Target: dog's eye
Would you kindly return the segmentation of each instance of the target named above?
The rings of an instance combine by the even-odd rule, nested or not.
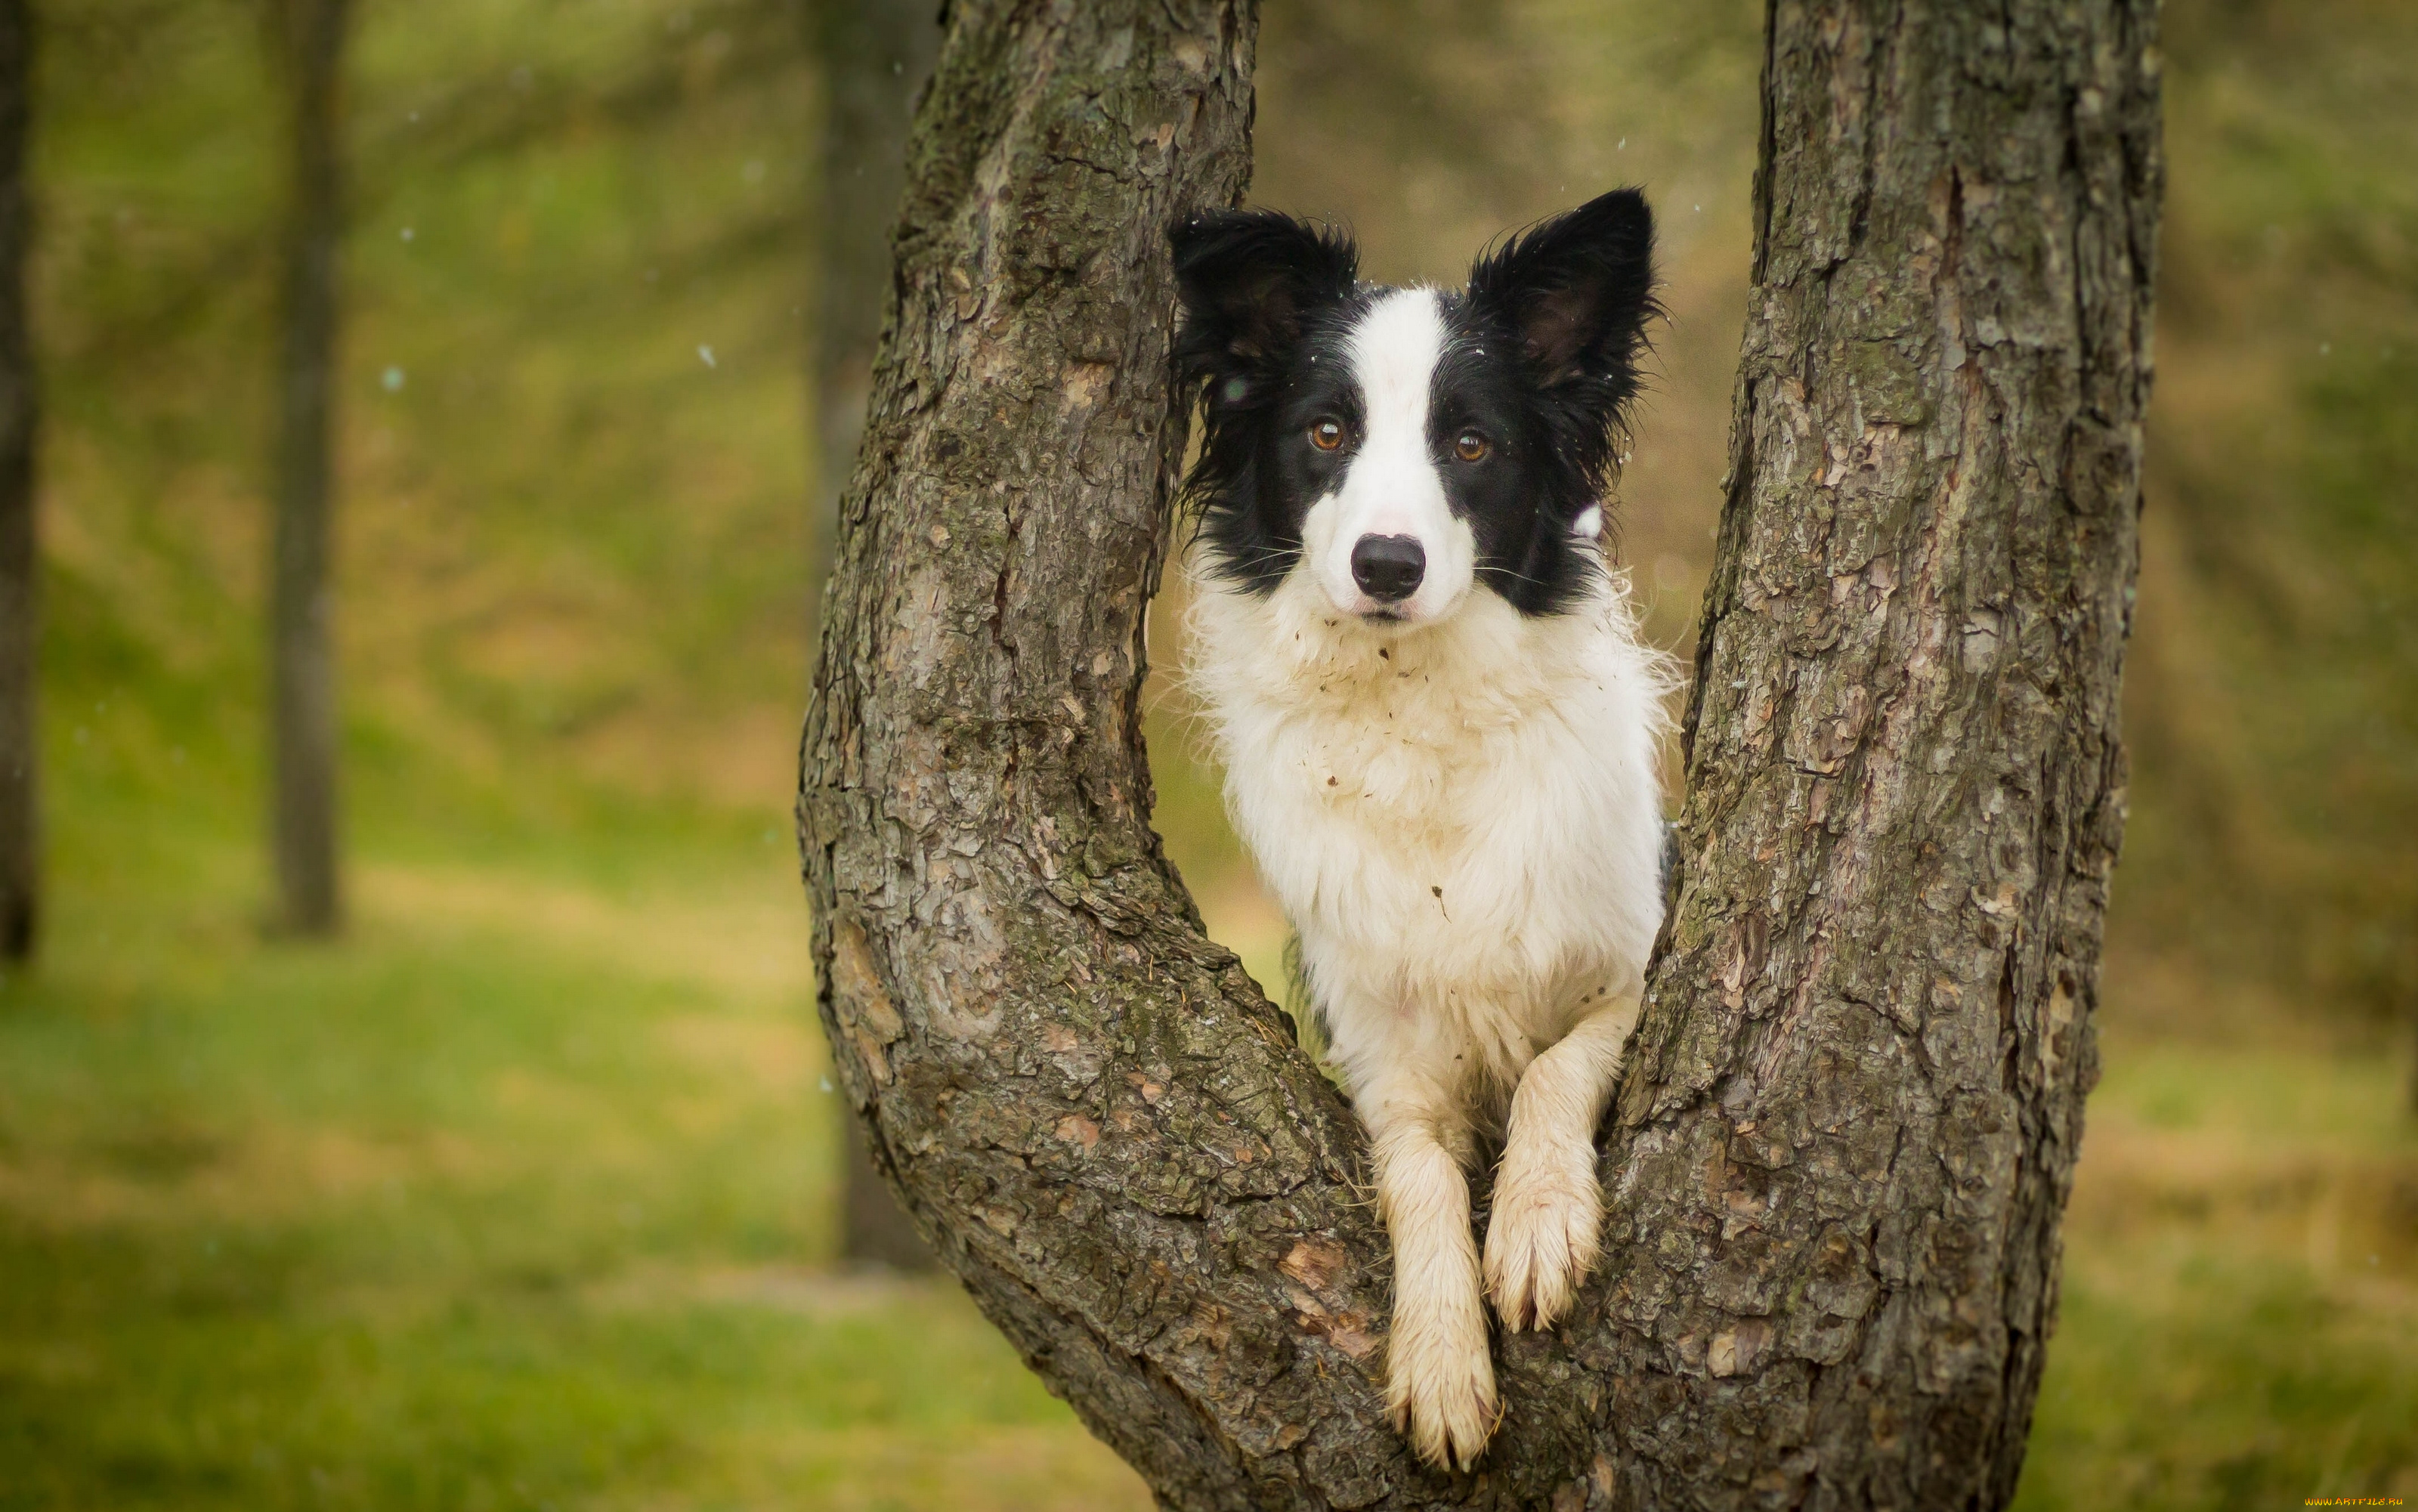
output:
[[[1491,449],[1486,439],[1476,432],[1465,431],[1457,437],[1455,444],[1455,455],[1464,463],[1474,463],[1487,456]]]
[[[1331,418],[1319,420],[1309,429],[1308,435],[1312,444],[1322,451],[1332,451],[1341,448],[1345,438],[1345,430],[1340,422]]]

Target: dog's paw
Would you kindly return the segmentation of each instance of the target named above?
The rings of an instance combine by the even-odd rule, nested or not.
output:
[[[1473,1294],[1470,1307],[1451,1309],[1446,1316],[1396,1318],[1388,1352],[1387,1402],[1392,1421],[1422,1460],[1441,1468],[1467,1470],[1482,1453],[1498,1421],[1497,1398],[1483,1314]]]
[[[1565,1314],[1598,1257],[1601,1202],[1592,1142],[1513,1142],[1498,1172],[1483,1257],[1485,1286],[1498,1316],[1512,1330],[1549,1328]]]

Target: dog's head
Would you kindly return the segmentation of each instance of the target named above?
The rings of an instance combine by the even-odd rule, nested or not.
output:
[[[1354,247],[1341,235],[1268,211],[1216,211],[1191,218],[1170,232],[1184,319],[1175,355],[1186,390],[1205,396],[1206,433],[1188,489],[1200,502],[1212,569],[1252,592],[1272,592],[1293,573],[1305,573],[1339,612],[1413,627],[1446,619],[1480,586],[1529,616],[1567,606],[1599,565],[1599,509],[1653,307],[1650,210],[1634,189],[1606,194],[1512,237],[1477,262],[1465,292],[1359,284]]]

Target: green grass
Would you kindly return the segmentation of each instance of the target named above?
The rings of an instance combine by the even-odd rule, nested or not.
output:
[[[516,844],[419,831],[409,846],[374,847],[356,873],[356,927],[334,947],[264,941],[251,850],[203,805],[145,789],[71,737],[60,744],[55,920],[46,963],[0,985],[0,1507],[581,1506],[1079,1507],[1140,1504],[1137,1483],[1043,1391],[952,1285],[832,1273],[833,1104],[811,1013],[801,906],[784,826],[728,814],[682,832],[659,816]]]
[[[2405,1069],[2381,1057],[2357,1061],[2268,1051],[2202,1049],[2118,1041],[2107,1050],[2108,1077],[2095,1095],[2074,1205],[2068,1216],[2061,1322],[2051,1347],[2019,1505],[2026,1508],[2274,1508],[2312,1496],[2418,1497],[2418,1123],[2405,1104]]]
[[[953,1287],[833,1272],[831,1124],[786,829],[772,813],[599,808],[572,793],[555,821],[494,822],[480,796],[419,774],[421,809],[452,820],[369,832],[351,937],[336,947],[264,940],[253,849],[213,795],[150,781],[136,720],[121,711],[55,739],[57,917],[43,968],[0,985],[0,1507],[1140,1507],[1140,1486],[1046,1395]],[[2110,1046],[2068,1233],[2067,1287],[2023,1492],[2026,1508],[2269,1506],[2305,1494],[2418,1494],[2418,1130],[2401,1106],[2402,1069],[2386,1061],[2118,1041]],[[1267,917],[1227,884],[1221,910],[1244,944]],[[374,783],[367,808],[403,802]]]

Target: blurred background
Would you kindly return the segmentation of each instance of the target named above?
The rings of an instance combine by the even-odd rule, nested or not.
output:
[[[0,1507],[1140,1507],[1147,1493],[1035,1384],[948,1282],[839,1264],[840,1138],[815,1019],[788,810],[816,574],[867,305],[843,229],[865,221],[860,109],[911,84],[915,50],[803,0],[359,0],[340,67],[346,199],[332,394],[344,932],[326,941],[280,935],[268,851],[267,588],[291,91],[273,0],[37,0],[32,316],[41,383],[43,940],[0,985]],[[2305,1494],[2418,1496],[2418,10],[2402,0],[2171,0],[2165,19],[2169,178],[2143,573],[2126,690],[2134,809],[2108,943],[2100,1086],[2066,1238],[2066,1289],[2023,1494],[2027,1507],[2273,1506]],[[1265,0],[1254,200],[1353,224],[1374,278],[1455,280],[1491,236],[1621,182],[1645,185],[1660,210],[1670,318],[1621,496],[1622,548],[1660,643],[1685,653],[1709,555],[1746,277],[1761,8],[1745,0]],[[1273,985],[1284,930],[1234,848],[1181,697],[1163,678],[1152,696],[1162,831],[1214,927]]]

